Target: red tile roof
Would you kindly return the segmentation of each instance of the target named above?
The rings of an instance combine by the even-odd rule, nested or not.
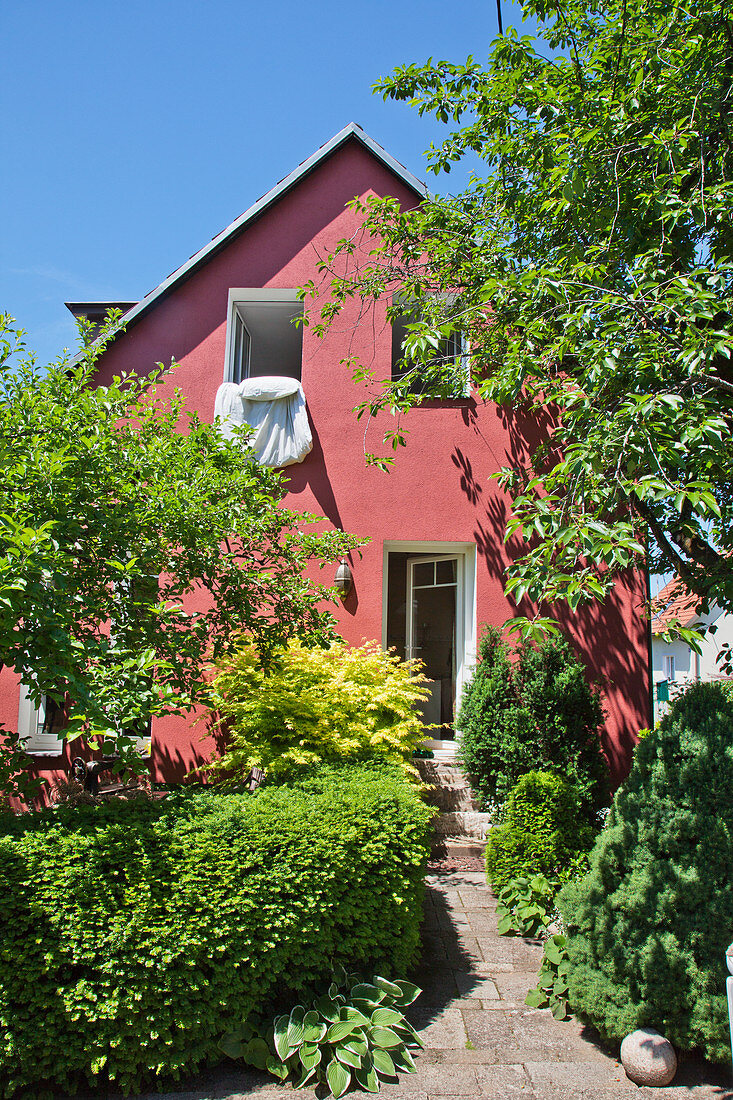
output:
[[[698,618],[696,611],[700,598],[685,588],[679,577],[674,577],[658,594],[652,601],[652,634],[662,634],[673,621],[678,621],[685,627]]]

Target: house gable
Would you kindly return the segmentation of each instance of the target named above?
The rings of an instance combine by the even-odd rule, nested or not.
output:
[[[232,287],[293,289],[315,277],[317,258],[329,251],[340,237],[353,231],[357,218],[346,206],[355,196],[392,195],[407,207],[416,205],[425,193],[419,182],[352,123],[261,199],[125,315],[122,322],[126,329],[105,351],[98,375],[101,382],[123,370],[147,374],[157,362],[181,364],[174,381],[186,391],[189,405],[210,420],[216,387],[222,379],[226,352],[226,328],[229,291]],[[190,375],[186,365],[195,358]]]

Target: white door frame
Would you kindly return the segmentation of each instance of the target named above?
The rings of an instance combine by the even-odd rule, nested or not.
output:
[[[456,687],[456,710],[460,705],[461,695],[475,668],[477,643],[476,606],[477,550],[476,543],[437,541],[394,540],[385,540],[383,544],[382,642],[382,647],[387,649],[388,557],[390,553],[406,553],[412,556],[441,557],[459,557],[457,602]],[[428,740],[424,744],[438,755],[453,758],[460,731],[456,729],[456,740]],[[406,643],[410,614],[407,608]]]

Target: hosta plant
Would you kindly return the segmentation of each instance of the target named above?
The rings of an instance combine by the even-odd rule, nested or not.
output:
[[[566,937],[562,934],[556,934],[546,941],[542,962],[539,973],[537,987],[529,990],[524,1003],[534,1008],[550,1007],[554,1019],[565,1020],[570,1014],[568,1007],[568,983],[569,965]]]
[[[333,982],[326,994],[317,998],[309,1009],[302,1005],[295,1005],[289,1014],[279,1015],[269,1025],[251,1014],[240,1028],[225,1035],[220,1042],[220,1049],[230,1057],[241,1060],[284,1081],[289,1078],[296,1088],[325,1084],[334,1097],[341,1097],[351,1086],[378,1093],[382,1079],[394,1079],[399,1072],[414,1072],[415,1067],[409,1048],[424,1046],[420,1038],[401,1011],[414,1001],[421,991],[412,983],[375,977],[370,983],[357,982],[347,994],[339,992],[339,982]]]
[[[497,910],[499,935],[517,934],[525,936],[533,936],[549,925],[555,912],[555,897],[559,884],[551,882],[544,875],[537,874],[530,876],[513,879],[499,892]]]

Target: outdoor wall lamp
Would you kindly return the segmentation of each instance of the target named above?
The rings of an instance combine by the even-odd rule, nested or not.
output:
[[[334,582],[335,587],[341,599],[345,601],[353,586],[353,579],[351,571],[346,559],[342,558],[335,575]]]

